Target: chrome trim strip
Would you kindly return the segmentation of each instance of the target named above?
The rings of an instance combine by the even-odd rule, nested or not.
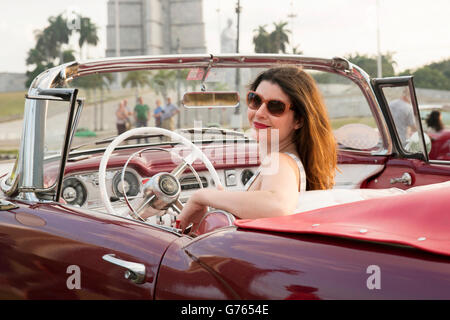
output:
[[[430,159],[429,162],[431,164],[444,165],[448,165],[446,166],[450,165],[450,161],[446,160],[436,160]]]

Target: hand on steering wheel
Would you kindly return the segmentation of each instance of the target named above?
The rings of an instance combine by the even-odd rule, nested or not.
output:
[[[136,219],[145,220],[140,217],[139,213],[149,206],[153,207],[154,209],[159,210],[171,207],[176,211],[180,212],[183,206],[178,199],[181,189],[179,178],[186,168],[191,165],[195,160],[200,158],[210,173],[213,180],[216,186],[222,187],[218,174],[210,161],[202,151],[189,140],[177,133],[165,129],[153,127],[142,127],[129,130],[116,137],[106,149],[100,163],[99,172],[99,185],[101,198],[106,209],[110,214],[117,215],[117,213],[112,206],[110,200],[106,187],[106,169],[108,161],[112,153],[117,146],[128,138],[137,135],[146,135],[150,134],[155,135],[163,135],[171,138],[173,141],[182,143],[184,146],[189,147],[192,151],[189,155],[183,158],[183,163],[181,164],[170,173],[166,172],[162,172],[157,174],[148,181],[144,186],[144,198],[136,211],[126,199],[126,201],[131,211],[130,215]],[[131,156],[126,163],[130,160]]]

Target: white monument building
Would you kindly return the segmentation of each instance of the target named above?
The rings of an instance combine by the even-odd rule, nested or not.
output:
[[[154,55],[176,53],[205,53],[206,49],[203,16],[203,0],[109,0],[107,4],[108,8],[107,41],[106,57],[117,56],[116,49],[116,12],[118,12],[119,23],[118,24],[120,56],[143,55]]]

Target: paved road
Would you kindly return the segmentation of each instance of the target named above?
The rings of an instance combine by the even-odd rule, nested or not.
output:
[[[0,177],[4,175],[5,173],[9,173],[12,169],[14,165],[14,160],[9,160],[7,161],[0,161]]]

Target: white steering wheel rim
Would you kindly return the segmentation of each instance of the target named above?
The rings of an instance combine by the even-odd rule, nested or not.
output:
[[[115,138],[106,149],[102,157],[99,168],[99,186],[101,198],[108,212],[113,215],[118,215],[112,206],[106,189],[106,169],[109,158],[116,147],[125,140],[130,137],[137,135],[143,135],[152,134],[157,135],[159,134],[170,137],[175,142],[179,142],[192,149],[191,155],[194,157],[190,157],[189,162],[192,164],[195,160],[200,158],[210,173],[216,186],[222,186],[218,175],[214,167],[211,162],[202,151],[189,140],[177,133],[166,129],[154,127],[141,127],[128,130]]]

